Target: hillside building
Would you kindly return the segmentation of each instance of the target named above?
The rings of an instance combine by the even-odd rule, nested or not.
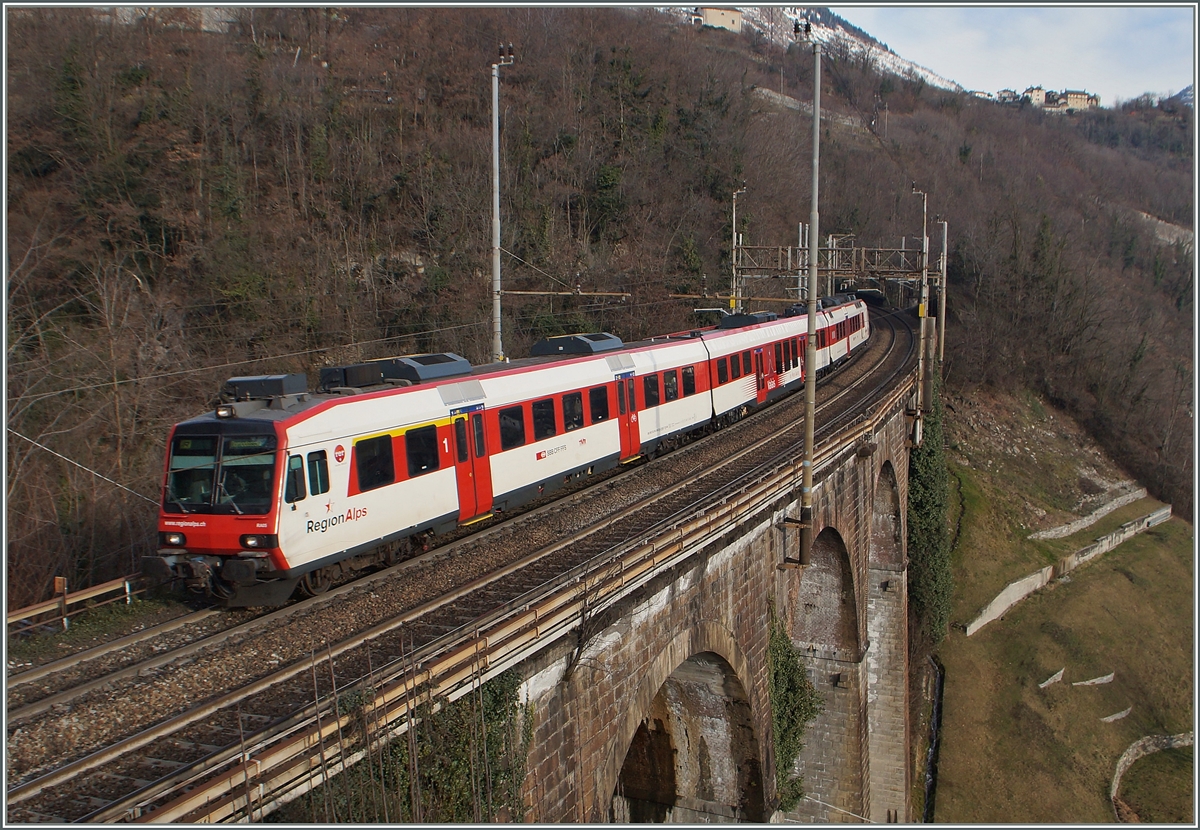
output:
[[[691,18],[693,24],[725,29],[735,32],[740,32],[742,28],[742,12],[735,8],[703,7],[696,7]]]
[[[1036,86],[1027,89],[1019,99],[1012,90],[1002,90],[997,99],[1003,103],[1018,103],[1026,98],[1031,105],[1052,113],[1071,113],[1099,107],[1100,103],[1099,96],[1078,90],[1067,90],[1061,93]]]
[[[1023,94],[1023,98],[1028,98],[1030,103],[1036,107],[1044,107],[1046,103],[1046,90],[1039,86],[1027,88]]]

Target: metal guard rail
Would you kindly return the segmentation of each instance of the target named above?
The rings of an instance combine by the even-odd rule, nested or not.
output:
[[[252,819],[302,795],[357,762],[381,743],[406,732],[417,706],[455,700],[574,629],[582,620],[614,604],[647,583],[660,570],[686,558],[774,500],[784,482],[796,480],[798,461],[779,463],[791,450],[778,454],[767,472],[748,474],[703,498],[712,507],[698,512],[696,502],[659,523],[637,542],[620,544],[531,591],[509,605],[431,643],[324,698],[286,722],[250,735],[241,747],[223,750],[210,757],[187,783],[190,791],[161,807],[146,809],[153,801],[181,785],[179,776],[169,776],[95,816],[110,821],[211,823]],[[916,382],[914,373],[871,409],[838,429],[838,442],[824,441],[814,460],[814,474],[827,467],[862,437],[871,434],[912,394]],[[371,699],[363,708],[376,726],[366,736],[354,726],[359,710],[338,714],[338,697],[369,691]]]
[[[127,604],[132,602],[132,596],[146,591],[145,587],[134,588],[141,580],[140,575],[130,575],[72,593],[57,591],[60,595],[55,598],[7,613],[6,621],[10,626],[17,622],[25,622],[48,612],[59,611],[57,615],[21,626],[9,633],[18,633],[37,626],[61,620],[65,629],[69,628],[69,618],[68,607],[106,594],[120,592],[120,596],[114,597],[103,602],[91,604],[86,608],[95,608],[125,599]]]

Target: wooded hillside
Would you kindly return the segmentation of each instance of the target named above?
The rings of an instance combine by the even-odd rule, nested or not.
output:
[[[88,8],[7,9],[7,559],[10,608],[44,598],[55,574],[77,586],[137,570],[139,556],[155,548],[154,520],[168,426],[208,408],[228,376],[304,370],[314,382],[321,366],[430,350],[453,350],[478,363],[490,356],[491,69],[499,42],[513,42],[517,61],[501,71],[503,265],[506,290],[629,291],[628,302],[571,297],[505,298],[505,348],[517,357],[542,335],[604,329],[629,339],[693,326],[692,302],[668,299],[672,291],[728,290],[731,193],[744,182],[737,222],[747,244],[790,245],[810,213],[811,121],[795,110],[769,105],[755,86],[811,101],[812,57],[807,47],[784,49],[755,35],[696,29],[647,9],[246,9],[226,32],[204,32],[195,11],[161,7],[129,24]],[[1189,517],[1192,497],[1192,247],[1160,241],[1138,212],[1190,228],[1193,206],[1193,114],[1146,106],[1067,117],[1002,107],[877,72],[868,61],[835,51],[824,59],[822,106],[863,126],[827,125],[822,136],[821,230],[887,246],[921,234],[921,201],[910,193],[914,180],[928,193],[933,254],[935,214],[949,221],[951,255],[947,384],[1037,388],[1077,413],[1135,476]]]

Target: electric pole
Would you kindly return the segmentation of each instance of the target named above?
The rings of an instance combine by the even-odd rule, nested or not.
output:
[[[514,61],[513,46],[509,42],[506,53],[503,43],[500,47],[499,60],[492,65],[492,98],[493,202],[492,237],[492,306],[493,358],[494,362],[503,362],[505,358],[502,345],[501,322],[500,209],[499,181],[499,116],[498,111],[499,67],[512,65]]]
[[[742,293],[740,284],[738,280],[737,267],[738,235],[736,216],[736,207],[738,195],[746,193],[745,186],[733,192],[732,201],[732,219],[733,225],[731,255],[732,282],[731,291],[731,309],[733,313],[742,313]]]
[[[813,541],[813,479],[816,382],[816,351],[819,238],[819,210],[818,206],[819,184],[820,95],[821,85],[821,48],[819,43],[813,42],[814,65],[812,180],[811,207],[809,234],[809,262],[807,339],[805,353],[805,418],[803,471],[800,528],[800,543],[799,562],[802,567],[810,564]]]

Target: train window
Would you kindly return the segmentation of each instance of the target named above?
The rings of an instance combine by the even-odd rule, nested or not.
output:
[[[392,439],[390,435],[384,435],[373,438],[360,440],[354,446],[356,457],[358,482],[360,491],[366,491],[390,484],[395,481],[395,474]]]
[[[740,377],[742,373],[741,368],[741,361],[739,355],[734,354],[731,358],[729,363],[731,378],[736,379]]]
[[[774,344],[774,357],[775,373],[781,373],[784,369],[783,350],[781,341]]]
[[[616,386],[617,388],[617,395],[618,411],[619,415],[626,415],[626,407],[625,384],[623,381],[618,379]]]
[[[288,504],[305,499],[306,495],[304,476],[304,461],[302,456],[297,455],[288,457],[284,499]]]
[[[644,408],[650,408],[659,405],[659,378],[657,374],[652,374],[643,377],[643,386]]]
[[[663,383],[664,401],[670,401],[676,400],[679,396],[678,377],[676,370],[671,370],[664,373],[663,378]]]
[[[752,360],[750,351],[746,351],[742,353],[742,374],[747,375],[751,374],[752,370]]]
[[[501,444],[501,450],[507,450],[525,445],[525,428],[524,415],[521,405],[500,410],[499,417]]]
[[[475,454],[475,458],[483,458],[486,454],[486,446],[484,438],[484,432],[483,419],[481,413],[474,413],[471,417],[474,436]]]
[[[469,460],[469,449],[466,418],[457,418],[454,423],[455,438],[455,442],[457,453],[457,460],[460,464]]]
[[[696,390],[695,375],[695,370],[693,366],[688,366],[681,369],[682,378],[683,396],[689,396],[695,394]]]
[[[553,437],[557,434],[557,427],[553,399],[546,399],[532,403],[532,409],[535,440],[541,440]]]
[[[589,402],[591,413],[591,423],[595,424],[603,421],[609,419],[609,404],[608,391],[606,387],[601,386],[593,388],[589,391]]]
[[[435,426],[430,425],[406,431],[405,439],[409,477],[413,477],[439,469],[439,443]]]
[[[719,358],[717,362],[717,375],[718,385],[727,383],[729,379],[728,367],[726,358]]]
[[[216,436],[176,436],[172,443],[169,465],[168,481],[164,504],[164,508],[171,512],[191,512],[201,506],[211,506],[218,445]]]
[[[584,416],[582,396],[582,392],[574,392],[563,395],[563,408],[564,430],[569,431],[582,427],[584,423]]]
[[[328,470],[327,455],[325,449],[309,453],[307,457],[309,488],[312,495],[319,495],[329,491],[330,487]]]

